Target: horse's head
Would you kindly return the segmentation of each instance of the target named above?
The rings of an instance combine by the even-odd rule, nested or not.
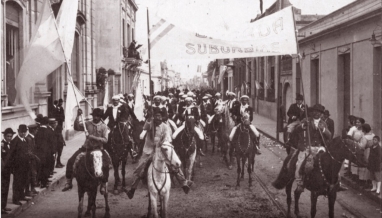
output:
[[[347,159],[361,167],[365,167],[368,165],[365,161],[364,153],[364,149],[356,142],[350,139],[343,139],[342,141],[340,137],[336,137],[336,138],[332,140],[335,142],[339,141],[336,143],[332,144],[332,146],[339,146],[341,150],[340,154],[341,153],[345,159]]]
[[[102,165],[103,167],[102,152],[99,150],[95,150],[90,153],[92,158],[93,162],[94,173],[96,177],[101,177],[103,176]]]
[[[160,148],[160,153],[162,157],[163,160],[168,164],[176,168],[178,168],[181,166],[181,162],[179,158],[174,149],[174,146],[169,143],[165,142],[165,144],[164,142]]]
[[[185,120],[185,127],[187,132],[194,132],[194,128],[196,124],[196,119],[192,116],[187,116]]]

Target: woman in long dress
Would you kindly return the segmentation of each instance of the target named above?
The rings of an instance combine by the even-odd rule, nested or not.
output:
[[[362,118],[357,117],[355,122],[355,126],[351,127],[347,135],[352,137],[353,140],[359,143],[362,138],[364,134],[362,131],[362,126],[365,122],[366,121]],[[358,166],[353,163],[351,163],[351,172],[354,177],[355,180],[359,179],[358,168]]]

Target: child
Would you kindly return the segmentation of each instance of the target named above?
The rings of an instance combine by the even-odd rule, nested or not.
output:
[[[375,190],[377,194],[380,194],[381,184],[381,150],[380,137],[378,136],[374,136],[373,139],[373,144],[370,149],[370,154],[368,162],[368,168],[370,172],[373,186],[371,190],[369,191],[374,192]]]

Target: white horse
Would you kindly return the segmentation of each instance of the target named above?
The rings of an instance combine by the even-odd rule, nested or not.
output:
[[[149,193],[149,202],[148,213],[147,217],[150,217],[152,213],[155,218],[159,217],[158,210],[158,204],[159,202],[160,217],[165,218],[167,215],[168,202],[170,193],[171,183],[170,173],[167,164],[177,168],[181,167],[181,162],[179,158],[175,152],[174,148],[170,143],[165,143],[161,146],[156,148],[155,154],[147,172],[147,181]]]

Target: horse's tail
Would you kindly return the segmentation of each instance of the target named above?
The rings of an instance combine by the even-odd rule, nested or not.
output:
[[[292,181],[294,177],[294,173],[296,168],[296,164],[298,156],[298,154],[296,150],[292,150],[288,156],[286,158],[283,163],[283,165],[276,179],[272,184],[273,187],[280,190],[286,187],[288,183]]]

